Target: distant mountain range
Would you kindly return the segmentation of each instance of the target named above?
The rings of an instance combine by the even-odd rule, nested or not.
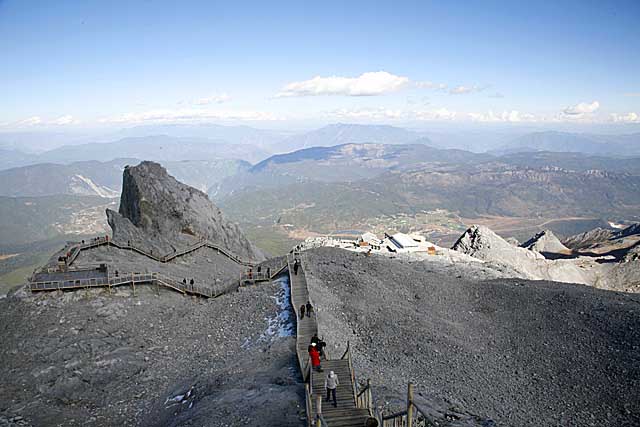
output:
[[[598,155],[617,156],[640,156],[640,133],[625,135],[606,135],[582,134],[548,131],[527,134],[517,138],[511,142],[496,150],[490,151],[494,154],[504,154],[522,152],[550,151],[555,152],[573,152]]]
[[[326,126],[306,133],[291,136],[279,142],[277,146],[273,146],[273,151],[277,153],[284,153],[307,148],[316,147],[327,147],[346,144],[362,144],[366,143],[385,144],[402,144],[419,143],[428,145],[430,142],[428,138],[421,134],[401,128],[387,125],[374,125],[344,124],[340,123]]]
[[[122,184],[122,172],[125,165],[136,165],[142,160],[129,158],[127,159],[117,159],[106,162],[90,161],[76,162],[68,164],[59,164],[47,163],[14,168],[0,171],[0,196],[21,197],[32,197],[62,195],[95,196],[110,198],[119,197]],[[207,189],[229,176],[235,175],[250,168],[250,163],[239,160],[223,159],[221,160],[204,160],[168,161],[164,163],[172,175],[182,182],[206,192]]]
[[[390,171],[402,171],[420,167],[435,167],[445,164],[463,164],[490,160],[492,156],[457,150],[442,150],[419,144],[404,145],[364,144],[345,144],[331,147],[315,147],[270,157],[242,173],[224,180],[217,186],[209,191],[212,197],[220,198],[244,188],[276,188],[289,184],[305,182],[348,182],[369,179]]]
[[[202,125],[146,125],[100,135],[68,134],[66,142],[64,134],[32,133],[0,133],[0,170],[15,167],[47,162],[66,164],[78,161],[109,161],[118,158],[138,158],[158,161],[239,159],[256,164],[274,154],[283,154],[316,147],[329,147],[348,144],[425,145],[437,148],[462,149],[475,152],[488,152],[495,155],[545,151],[554,152],[571,152],[611,157],[640,156],[640,133],[621,135],[601,135],[548,131],[544,132],[490,131],[454,131],[448,132],[413,131],[398,127],[382,125],[336,124],[301,133],[281,132],[257,129],[246,126]]]
[[[442,150],[422,145],[347,144],[334,147],[313,148],[271,157],[236,176],[225,179],[211,194],[229,214],[247,223],[286,223],[302,229],[324,233],[367,222],[375,217],[391,217],[441,209],[468,218],[485,216],[532,218],[625,218],[636,221],[640,207],[640,158],[619,159],[575,153],[556,153],[542,152],[504,155],[500,157],[457,150]],[[570,233],[578,232],[566,223],[563,227]]]

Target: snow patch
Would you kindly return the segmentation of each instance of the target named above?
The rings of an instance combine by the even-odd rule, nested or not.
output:
[[[282,287],[274,297],[276,304],[279,308],[278,313],[275,317],[269,317],[265,319],[268,325],[263,337],[286,337],[293,336],[295,331],[295,315],[291,309],[290,292],[290,284],[287,275],[273,281]]]
[[[108,198],[115,198],[119,197],[119,193],[116,191],[108,187],[99,185],[93,182],[91,179],[78,174],[77,174],[72,178],[77,178],[89,188],[92,192],[101,197]],[[86,189],[72,188],[76,193],[86,193]]]

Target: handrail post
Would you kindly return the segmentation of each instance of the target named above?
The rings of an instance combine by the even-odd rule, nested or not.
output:
[[[407,399],[407,427],[412,427],[413,419],[413,408],[414,388],[413,383],[409,382],[408,384]]]
[[[316,427],[322,427],[321,423],[322,409],[322,396],[317,394],[316,399]]]

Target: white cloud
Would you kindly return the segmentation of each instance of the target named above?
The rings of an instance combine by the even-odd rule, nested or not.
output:
[[[626,114],[620,114],[614,113],[610,114],[610,117],[613,122],[620,123],[640,123],[640,115],[634,112],[630,112]]]
[[[423,81],[421,82],[415,82],[414,84],[417,88],[426,89],[445,90],[447,89],[447,85],[442,83],[436,83],[428,81]]]
[[[483,90],[487,89],[488,86],[476,86],[478,85],[468,86],[461,85],[454,87],[449,90],[449,93],[453,95],[466,94],[475,93],[483,91]]]
[[[219,104],[227,102],[231,100],[231,98],[228,94],[224,93],[220,94],[218,94],[207,97],[201,98],[193,102],[195,103],[193,104],[200,105]]]
[[[457,114],[456,112],[453,112],[445,108],[440,108],[433,110],[427,110],[415,111],[411,112],[411,118],[418,120],[424,120],[428,121],[435,120],[433,121],[442,120],[452,120],[456,118]]]
[[[353,110],[343,109],[331,111],[325,114],[328,117],[335,119],[361,120],[418,120],[422,121],[451,120],[456,117],[456,113],[443,108],[431,110],[404,110],[380,108],[370,108],[366,109],[359,109]]]
[[[568,107],[563,110],[563,114],[570,116],[575,116],[580,117],[586,114],[590,114],[595,112],[599,109],[600,105],[599,101],[594,101],[590,103],[584,102]]]
[[[41,117],[37,116],[34,116],[27,118],[14,123],[13,125],[17,127],[26,127],[39,125],[44,123]]]
[[[78,121],[77,119],[76,121],[72,115],[65,115],[49,122],[49,124],[58,125],[62,126],[65,125],[75,124],[79,122]]]
[[[102,123],[136,123],[159,122],[187,122],[210,121],[218,120],[263,121],[280,120],[282,119],[269,112],[253,111],[233,111],[229,110],[217,111],[209,111],[197,109],[191,109],[169,110],[154,110],[137,113],[128,113],[113,117],[104,118],[99,120]]]
[[[402,118],[404,112],[400,110],[387,109],[383,108],[366,108],[364,109],[355,109],[351,110],[347,109],[341,109],[335,110],[325,113],[325,116],[335,119],[340,119],[357,120],[361,119],[370,120],[395,119]]]
[[[522,113],[516,110],[509,111],[504,111],[501,113],[495,113],[492,111],[485,113],[474,113],[472,112],[467,114],[472,121],[479,122],[502,122],[507,123],[530,122],[534,122],[540,120],[535,115],[527,113]]]
[[[309,80],[289,83],[283,87],[276,97],[289,97],[331,95],[358,96],[369,96],[380,95],[399,90],[406,86],[410,82],[407,77],[398,76],[384,71],[379,71],[375,72],[366,72],[355,78],[334,76],[328,77],[323,77],[317,76]]]

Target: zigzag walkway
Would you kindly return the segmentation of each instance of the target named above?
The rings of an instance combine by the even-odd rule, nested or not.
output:
[[[35,273],[29,280],[29,287],[32,292],[41,291],[70,290],[103,287],[111,288],[123,285],[130,285],[135,289],[135,284],[154,284],[178,291],[184,294],[189,294],[209,298],[215,297],[220,294],[207,287],[183,283],[158,273],[131,273],[119,275],[114,275],[94,269],[79,269],[62,272],[58,271],[52,272],[45,268],[41,271]],[[246,261],[226,250],[208,241],[201,241],[185,249],[159,257],[134,246],[119,244],[103,237],[92,240],[87,243],[78,243],[69,249],[65,265],[70,267],[82,251],[105,245],[124,250],[130,250],[159,262],[166,263],[176,258],[193,252],[204,247],[215,250],[240,265],[254,267],[255,263],[250,261]],[[274,272],[268,277],[261,277],[261,280],[271,280],[284,269],[286,265],[279,268],[274,268]]]
[[[136,273],[124,274],[116,276],[112,275],[92,276],[81,278],[73,278],[75,271],[67,274],[62,280],[36,281],[28,283],[32,292],[42,291],[71,290],[87,289],[99,287],[114,288],[119,286],[128,285],[132,286],[135,293],[135,286],[142,284],[153,284],[174,290],[186,294],[199,296],[207,298],[213,298],[218,296],[222,293],[217,293],[212,289],[203,286],[187,284],[180,282],[158,273]]]
[[[247,261],[242,259],[238,256],[223,248],[207,240],[203,240],[189,247],[159,257],[140,248],[130,245],[119,244],[107,238],[101,237],[84,244],[80,243],[74,246],[69,250],[70,255],[67,263],[70,265],[74,262],[81,252],[81,251],[105,245],[114,247],[125,250],[130,250],[159,262],[166,263],[176,258],[193,252],[201,248],[209,248],[227,257],[238,264],[251,267],[257,264],[252,261]]]
[[[317,372],[311,369],[308,351],[308,346],[313,335],[319,331],[315,309],[310,316],[300,317],[300,307],[309,301],[309,295],[304,270],[300,264],[298,274],[294,274],[293,259],[288,258],[291,295],[291,302],[297,317],[297,329],[296,348],[299,367],[305,381],[306,403],[308,425],[320,425],[331,427],[363,427],[367,421],[371,419],[371,412],[369,408],[364,408],[359,405],[356,393],[355,375],[351,363],[349,349],[341,359],[329,359],[329,355],[326,355],[327,359],[322,361],[323,372]],[[337,407],[328,402],[321,404],[326,395],[324,385],[325,378],[329,371],[334,371],[337,375],[340,383],[336,391],[337,399]]]

